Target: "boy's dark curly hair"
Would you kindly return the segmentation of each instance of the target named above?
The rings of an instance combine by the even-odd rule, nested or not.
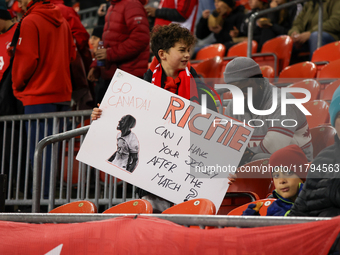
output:
[[[156,57],[160,63],[160,59],[157,52],[161,49],[167,52],[170,48],[174,47],[176,42],[183,41],[189,48],[196,43],[196,39],[194,35],[187,29],[182,27],[178,24],[173,23],[163,26],[156,26],[152,29],[151,36],[151,49],[153,53]]]

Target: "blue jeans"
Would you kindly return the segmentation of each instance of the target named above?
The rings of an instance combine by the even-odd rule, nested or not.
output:
[[[308,41],[309,42],[310,58],[311,58],[314,52],[317,48],[318,34],[318,32],[312,32]],[[322,32],[322,42],[321,46],[325,45],[332,42],[336,41],[331,35],[326,32]]]
[[[34,105],[25,106],[24,109],[25,114],[30,114],[45,113],[56,112],[67,111],[71,108],[67,105],[53,104],[40,104]],[[44,199],[48,199],[51,165],[51,145],[46,147],[45,167],[44,190]],[[34,152],[36,145],[36,135],[37,121],[31,121],[31,134],[28,133],[28,123],[26,123],[27,136],[30,136],[30,152],[29,157],[33,166],[34,158]],[[45,122],[43,119],[39,121],[39,127],[38,142],[45,137]],[[53,129],[53,119],[48,119],[47,124],[47,136],[52,135]],[[60,125],[59,123],[59,128],[61,128],[63,124],[61,119]]]

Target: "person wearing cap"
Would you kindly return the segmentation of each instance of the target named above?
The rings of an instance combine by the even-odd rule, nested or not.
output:
[[[196,35],[198,39],[204,39],[212,33],[214,34],[215,43],[220,43],[226,46],[226,55],[229,48],[235,44],[233,38],[237,37],[229,33],[236,28],[239,30],[242,22],[245,16],[244,11],[244,5],[237,5],[235,0],[215,0],[215,4],[216,10],[212,13],[210,13],[210,10],[205,10],[202,12],[202,16],[197,24],[196,29]],[[211,18],[217,13],[217,20],[221,17],[222,22],[209,22],[209,16]],[[196,48],[195,51],[196,52],[201,48]]]
[[[308,161],[304,153],[299,146],[292,144],[276,151],[270,156],[268,167],[272,168],[271,172],[275,189],[272,193],[272,197],[277,199],[267,208],[267,216],[285,216],[288,214],[303,186],[303,182],[308,164]],[[250,204],[247,209],[243,213],[243,215],[259,215],[258,212],[262,205],[256,207],[257,204]]]
[[[288,216],[300,216],[323,217],[332,217],[340,215],[340,136],[340,87],[338,87],[333,95],[329,109],[331,121],[331,125],[336,129],[336,133],[334,137],[334,144],[322,150],[316,157],[310,165],[305,184]]]
[[[269,158],[272,153],[291,144],[296,144],[303,150],[309,162],[313,159],[313,149],[311,141],[311,137],[306,117],[302,111],[294,104],[288,104],[286,107],[286,115],[281,115],[281,89],[276,87],[269,83],[268,79],[263,78],[261,70],[259,66],[253,59],[245,57],[237,57],[228,63],[224,72],[224,79],[225,83],[233,85],[242,90],[244,97],[244,114],[233,114],[233,102],[229,103],[224,114],[254,127],[254,131],[252,136],[248,145],[249,148],[255,155],[247,162],[263,158]],[[252,100],[254,108],[258,110],[267,110],[271,109],[273,102],[273,96],[277,97],[277,106],[273,113],[266,115],[258,115],[251,112],[248,107],[247,102],[247,87],[252,88],[253,94]],[[285,95],[287,99],[295,99],[289,92]],[[277,88],[277,95],[273,95],[273,88]]]
[[[314,0],[305,2],[304,6],[302,10],[298,15],[294,21],[292,28],[288,31],[288,35],[293,39],[294,45],[292,54],[292,59],[291,63],[298,61],[293,58],[300,52],[310,51],[310,60],[314,52],[317,48],[318,36],[319,6],[319,1]],[[340,0],[323,0],[323,17],[322,30],[323,28],[322,37],[322,45],[324,45],[336,41],[340,40]]]
[[[93,30],[91,36],[89,40],[89,42],[91,46],[93,53],[96,53],[98,46],[100,40],[101,42],[102,38],[102,37],[104,26],[96,26]]]

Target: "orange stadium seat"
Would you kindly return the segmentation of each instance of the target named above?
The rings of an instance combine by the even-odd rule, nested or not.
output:
[[[153,213],[153,209],[151,204],[149,201],[142,199],[135,199],[137,200],[133,200],[118,204],[104,211],[103,213],[107,214],[108,213],[114,213],[112,214],[118,213],[122,213],[129,214],[127,213],[138,214],[148,214]]]
[[[260,68],[262,72],[263,77],[268,78],[271,83],[275,77],[275,73],[274,68],[268,65],[262,65],[264,66],[260,66]]]
[[[248,43],[247,41],[243,41],[243,42],[238,43],[229,48],[227,55],[227,57],[241,57],[239,56],[247,57],[247,53]],[[257,43],[254,39],[252,42],[252,53],[256,53],[258,44]]]
[[[261,202],[263,203],[259,211],[259,213],[261,216],[265,216],[267,215],[267,211],[268,207],[277,199],[271,198],[266,198],[268,199],[263,199],[254,201],[240,206],[234,209],[227,214],[228,215],[233,215],[238,216],[242,215],[243,211],[246,210],[250,203],[251,204],[255,204]]]
[[[340,79],[339,79],[335,81],[334,81],[327,85],[325,89],[322,92],[322,96],[321,94],[320,99],[324,100],[330,103],[331,100],[333,96],[334,92],[340,85]]]
[[[312,135],[313,154],[313,158],[315,158],[321,150],[333,144],[334,144],[334,137],[336,133],[336,129],[330,125],[322,125],[310,129],[311,137]]]
[[[249,163],[244,165],[242,169],[253,169],[254,172],[249,172],[241,171],[241,168],[238,168],[236,172],[236,181],[230,185],[225,196],[223,200],[220,208],[217,214],[222,215],[226,215],[230,211],[243,204],[253,201],[266,198],[270,192],[272,184],[272,180],[270,172],[262,172],[261,169],[268,166],[269,159],[261,159]],[[255,172],[254,168],[255,169],[260,171],[259,172]]]
[[[233,58],[242,56],[245,57],[247,56],[247,51],[248,43],[249,42],[245,41],[234,45],[228,49],[227,56],[223,58],[223,60],[221,70],[220,78],[224,78],[223,73],[224,71],[226,66]],[[257,43],[254,39],[252,42],[252,54],[257,52]]]
[[[310,78],[311,79],[316,77],[317,70],[316,66],[313,62],[307,61],[303,62],[302,62],[291,65],[286,67],[280,72],[279,77],[279,83],[280,81],[287,82],[295,82]]]
[[[283,69],[289,65],[293,44],[292,39],[287,35],[283,35],[275,38],[271,39],[264,43],[260,53],[255,53],[252,57],[260,66],[265,65],[269,65],[273,67],[275,72],[276,77]]]
[[[246,193],[253,197],[254,200],[256,200],[264,198],[268,195],[271,184],[271,177],[270,173],[252,173],[250,174],[246,172],[242,172],[240,167],[236,172],[237,177],[235,182],[228,188],[227,195],[230,193]],[[267,166],[269,161],[268,159],[262,159],[253,161],[244,165],[243,168],[251,168],[255,169],[255,168],[259,169],[264,166]]]
[[[330,119],[329,112],[329,106],[327,102],[323,100],[312,100],[308,102],[303,104],[303,106],[312,114],[310,115],[306,115],[307,122],[309,126],[310,129],[316,127],[320,125],[329,123]]]
[[[340,64],[340,59],[337,59],[327,64],[318,72],[317,77],[317,78],[322,79],[336,78],[340,78],[339,68]]]
[[[199,199],[194,199],[180,203],[169,208],[163,211],[162,214],[192,214],[211,215],[215,215],[216,213],[216,209],[214,203],[208,199],[198,198]]]
[[[218,56],[212,58],[206,59],[196,65],[195,69],[198,75],[200,75],[204,78],[218,78],[220,75],[222,63],[222,58]]]
[[[340,41],[336,41],[322,46],[314,51],[311,61],[315,63],[317,67],[318,71],[320,71],[324,65],[325,65],[333,61],[340,59]]]
[[[295,88],[303,88],[309,90],[311,94],[311,99],[309,100],[314,100],[319,99],[320,89],[320,85],[318,81],[311,79],[305,79],[307,80],[300,81],[288,86],[288,87]],[[301,93],[291,93],[294,97],[298,99],[306,97],[305,96],[305,94]]]
[[[49,213],[97,213],[97,209],[94,203],[84,200],[82,201],[76,201],[65,204],[51,210]]]
[[[195,60],[202,60],[218,56],[222,58],[224,57],[226,51],[226,47],[223,44],[219,43],[215,43],[217,44],[212,44],[205,47],[201,49],[197,52]]]

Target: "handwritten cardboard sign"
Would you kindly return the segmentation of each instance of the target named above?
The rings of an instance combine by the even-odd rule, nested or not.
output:
[[[77,156],[78,160],[177,204],[196,197],[210,199],[218,209],[228,188],[228,177],[230,173],[235,171],[252,134],[252,128],[240,124],[236,125],[236,121],[208,109],[206,114],[202,115],[201,106],[118,69],[109,86],[101,104],[102,116],[92,124]]]

